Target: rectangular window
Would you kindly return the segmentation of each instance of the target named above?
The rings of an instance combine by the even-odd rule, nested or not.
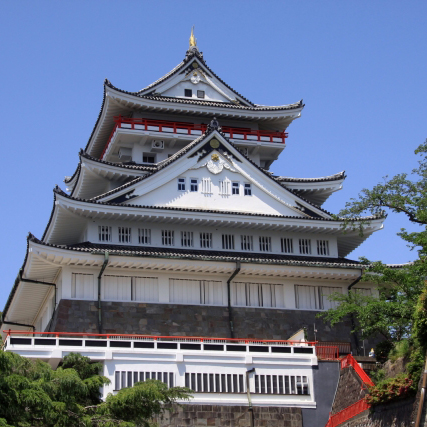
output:
[[[174,373],[170,372],[146,372],[124,371],[115,371],[115,380],[114,391],[118,391],[124,388],[131,387],[138,381],[142,382],[146,380],[152,379],[156,379],[163,382],[167,385],[167,388],[171,388],[174,387]]]
[[[247,196],[251,196],[252,194],[251,184],[249,183],[245,183],[244,186],[244,195]]]
[[[309,239],[299,239],[299,250],[300,254],[311,254],[311,240]]]
[[[241,249],[245,251],[253,251],[253,236],[249,235],[241,235]]]
[[[198,190],[198,180],[194,178],[191,178],[190,181],[190,191],[193,192],[197,192]]]
[[[138,231],[138,240],[139,244],[151,244],[151,229],[143,229],[139,228]]]
[[[326,240],[317,240],[317,254],[320,255],[324,255],[328,256],[329,254],[329,242]]]
[[[91,274],[86,274],[72,273],[71,294],[71,298],[82,299],[88,299],[90,300],[95,299],[94,276]]]
[[[338,304],[337,302],[329,300],[329,296],[334,293],[342,293],[342,289],[335,287],[316,286],[302,285],[295,285],[295,289],[296,307],[300,309],[322,310],[326,310],[332,308],[336,308]]]
[[[202,189],[201,190],[202,194],[208,195],[212,195],[212,184],[210,178],[202,178],[201,185]]]
[[[143,163],[147,163],[154,164],[155,162],[155,155],[151,153],[143,153],[143,157],[142,161]]]
[[[103,275],[103,289],[102,287],[103,294],[103,299],[107,301],[131,301],[131,288],[132,278],[128,276],[119,276]]]
[[[112,238],[112,228],[108,226],[98,226],[99,240],[101,242],[111,242]]]
[[[197,90],[197,97],[200,98],[205,98],[205,91],[201,90]]]
[[[255,283],[233,282],[231,290],[232,305],[236,306],[261,307],[270,307],[283,308],[285,307],[284,300],[284,294],[283,285],[268,284],[260,283]]]
[[[281,251],[284,253],[293,253],[293,242],[292,238],[281,238]]]
[[[133,277],[132,279],[131,300],[141,302],[159,302],[158,278],[154,277]]]
[[[170,302],[175,303],[179,303],[209,305],[224,305],[226,300],[225,288],[222,282],[218,281],[181,279],[170,279],[170,285],[169,289],[170,295]]]
[[[229,235],[223,234],[222,237],[222,248],[225,249],[230,249],[234,250],[235,249],[234,240],[234,235]]]
[[[184,89],[184,96],[187,97],[192,97],[192,89]]]
[[[342,289],[341,288],[333,287],[323,287],[325,286],[319,287],[319,289],[320,309],[327,310],[331,308],[336,308],[339,304],[337,301],[333,301],[329,300],[330,295],[334,293],[342,293]]]
[[[271,237],[260,236],[259,239],[259,250],[262,252],[271,252],[272,248],[271,241]]]
[[[122,243],[131,243],[131,228],[129,227],[118,227],[119,235],[119,242]]]
[[[361,295],[366,296],[371,296],[372,294],[372,293],[371,289],[367,288],[352,288],[353,291]]]
[[[309,382],[307,376],[271,375],[255,375],[255,394],[290,394],[309,395]]]
[[[200,247],[203,248],[212,248],[212,233],[200,233]]]
[[[193,241],[193,232],[183,231],[181,231],[181,246],[184,247],[192,247],[194,246]]]
[[[230,195],[230,191],[231,181],[227,178],[226,177],[223,181],[219,181],[219,194],[222,196],[227,197]]]
[[[185,178],[178,178],[178,191],[185,191]]]
[[[174,246],[174,231],[172,230],[162,230],[162,245],[165,246]]]
[[[232,182],[232,194],[235,195],[239,195],[239,182]]]

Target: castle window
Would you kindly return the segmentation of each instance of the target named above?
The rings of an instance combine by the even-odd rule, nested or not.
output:
[[[232,305],[236,306],[259,307],[270,307],[284,308],[284,293],[283,286],[280,285],[257,283],[233,282],[231,290]]]
[[[282,394],[289,395],[294,394],[305,395],[309,395],[309,382],[307,376],[271,375],[255,375],[255,394]]]
[[[205,96],[205,91],[201,90],[197,90],[197,97],[199,98],[203,98],[204,100]]]
[[[235,195],[239,195],[239,182],[232,182],[232,194]]]
[[[108,226],[98,226],[99,240],[101,242],[111,242],[112,238],[112,228]]]
[[[184,89],[184,96],[187,97],[192,97],[192,89]]]
[[[300,254],[311,254],[311,240],[309,239],[299,239],[299,250]]]
[[[158,277],[132,277],[131,298],[132,301],[149,302],[158,302],[159,300]]]
[[[139,244],[151,244],[151,229],[143,229],[139,228],[138,231],[138,240]]]
[[[329,298],[333,293],[342,293],[342,289],[335,287],[318,286],[300,285],[295,285],[295,291],[296,307],[300,309],[323,310],[327,310],[331,308],[335,308],[339,305],[336,301],[330,301]]]
[[[212,233],[200,233],[200,247],[203,248],[212,248]]]
[[[317,254],[320,255],[329,255],[329,242],[326,240],[317,240]]]
[[[94,278],[93,274],[72,273],[71,292],[71,298],[82,299],[86,299],[91,300],[95,298]]]
[[[142,162],[145,163],[154,164],[155,162],[155,155],[151,153],[143,153],[143,157]]]
[[[193,192],[197,192],[198,190],[198,180],[194,178],[191,178],[190,181],[190,191]]]
[[[178,178],[178,191],[185,191],[185,178]]]
[[[241,250],[248,251],[252,251],[253,249],[253,236],[249,235],[241,235]]]
[[[181,231],[181,246],[184,247],[192,247],[194,246],[193,241],[193,232],[183,231]]]
[[[172,230],[162,230],[162,245],[165,246],[174,246],[174,231]]]
[[[222,236],[222,248],[225,249],[230,249],[234,250],[235,249],[234,240],[234,235],[230,235],[224,234]]]
[[[169,288],[170,302],[174,303],[210,305],[225,305],[225,288],[222,282],[218,281],[204,280],[178,279],[169,279]]]
[[[293,242],[292,238],[281,238],[281,251],[284,253],[293,253]]]
[[[246,385],[245,378],[243,374],[197,373],[185,373],[185,386],[196,392],[225,393],[242,393],[246,392]]]
[[[262,252],[271,252],[272,248],[271,241],[271,237],[260,236],[259,239],[259,250]]]
[[[247,196],[251,196],[252,194],[251,184],[249,183],[245,183],[244,186],[244,195]]]
[[[119,235],[119,242],[122,243],[131,243],[131,228],[129,227],[118,227]]]
[[[211,178],[202,178],[201,185],[201,192],[207,196],[212,194],[212,183],[210,179]]]
[[[166,384],[168,388],[174,387],[174,373],[170,372],[146,372],[124,371],[115,371],[115,380],[114,391],[118,391],[125,388],[132,387],[135,383],[139,382],[143,382],[150,379],[153,379],[161,381]]]

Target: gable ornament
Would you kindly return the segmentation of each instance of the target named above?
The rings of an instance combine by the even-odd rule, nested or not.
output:
[[[215,174],[215,175],[220,173],[225,169],[226,169],[232,172],[236,172],[238,171],[234,168],[217,153],[213,153],[211,156],[210,160],[199,166],[197,166],[190,169],[198,169],[204,167],[206,167],[210,173]]]

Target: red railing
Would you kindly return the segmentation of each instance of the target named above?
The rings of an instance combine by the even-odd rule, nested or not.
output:
[[[328,421],[325,427],[335,427],[342,423],[343,423],[359,414],[360,413],[370,408],[370,405],[363,399],[362,399],[351,405],[339,412],[331,416]]]
[[[349,354],[341,360],[341,369],[343,369],[349,366],[352,366],[355,371],[361,379],[366,385],[373,386],[374,384],[370,378],[351,354]]]
[[[161,120],[156,120],[140,118],[128,118],[121,116],[114,117],[115,125],[111,133],[108,141],[102,153],[101,158],[102,159],[110,143],[113,136],[118,128],[123,128],[122,124],[130,125],[129,129],[136,130],[154,131],[163,132],[193,135],[191,134],[199,135],[205,132],[207,128],[207,124],[197,124],[182,122],[176,122]],[[222,131],[230,138],[236,138],[242,140],[246,140],[261,141],[277,143],[285,143],[285,139],[288,137],[288,133],[281,131],[252,130],[248,128],[235,128],[223,126]],[[193,131],[199,131],[195,133]]]

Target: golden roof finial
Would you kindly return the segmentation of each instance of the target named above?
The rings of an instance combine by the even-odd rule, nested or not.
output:
[[[190,49],[191,47],[195,47],[197,46],[196,39],[194,36],[194,25],[191,30],[191,33],[189,41],[189,45]]]

